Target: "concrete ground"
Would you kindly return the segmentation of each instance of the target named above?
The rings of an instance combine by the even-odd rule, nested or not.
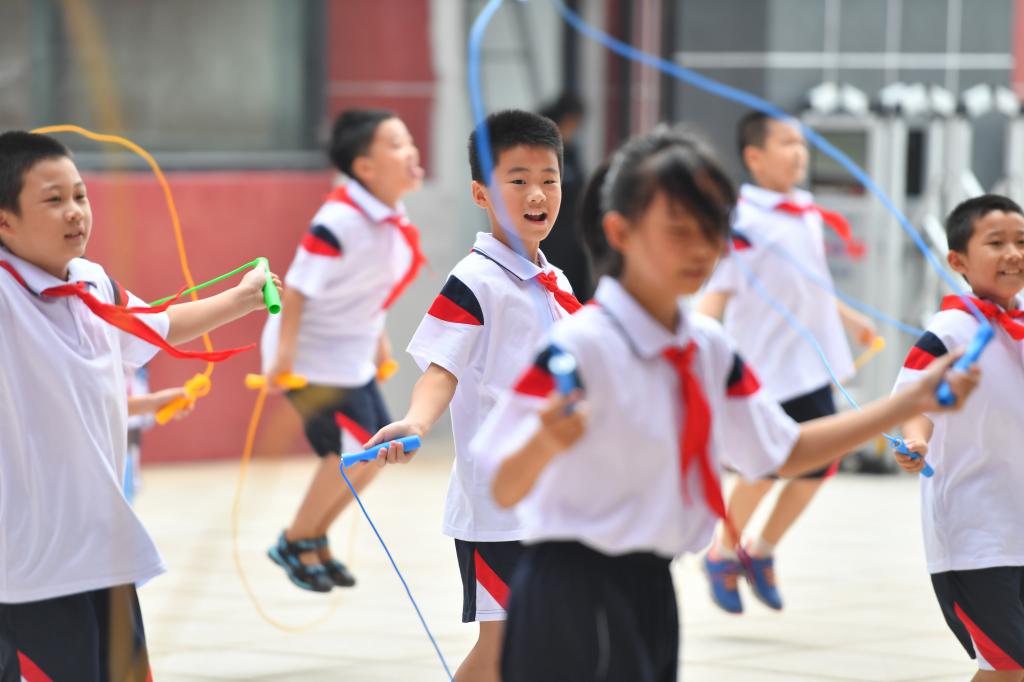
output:
[[[319,595],[297,590],[264,554],[291,515],[315,465],[312,456],[256,461],[243,485],[237,542],[244,581],[232,558],[231,509],[239,473],[237,462],[147,466],[137,508],[165,556],[170,571],[140,589],[156,682],[205,682],[211,680],[324,681],[443,680],[442,668],[379,544],[356,508],[345,513],[330,536],[337,555],[348,562],[360,581],[356,588]],[[829,482],[784,543],[777,565],[786,610],[772,613],[744,592],[747,614],[729,617],[711,605],[697,557],[687,557],[674,565],[682,615],[681,678],[689,682],[794,681],[950,682],[968,679],[975,668],[944,625],[925,573],[919,527],[917,482],[910,476],[843,475]],[[453,671],[475,639],[475,626],[460,623],[461,590],[452,543],[438,532],[450,461],[442,445],[409,466],[388,468],[364,497],[366,505],[405,576]],[[267,622],[245,592],[247,582],[261,610],[277,627]]]

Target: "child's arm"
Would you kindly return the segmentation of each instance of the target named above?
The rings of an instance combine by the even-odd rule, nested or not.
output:
[[[723,320],[725,311],[728,301],[731,296],[731,292],[721,291],[707,292],[696,305],[696,312],[700,313],[713,318],[720,322]]]
[[[925,465],[925,458],[928,452],[928,445],[933,431],[934,425],[930,419],[922,414],[908,420],[902,424],[901,429],[904,439],[904,444],[907,449],[921,456],[911,457],[902,453],[894,451],[895,456],[901,468],[910,473],[920,473]]]
[[[282,375],[291,374],[293,369],[302,317],[307,298],[293,286],[284,292],[282,299],[282,305],[278,344],[275,358],[265,375],[271,380]]]
[[[867,346],[871,344],[877,335],[877,330],[871,319],[852,308],[841,300],[836,299],[837,310],[843,325],[853,338],[862,346]]]
[[[432,362],[414,386],[409,409],[405,417],[380,429],[363,447],[367,450],[381,443],[410,435],[424,436],[433,426],[448,407],[454,395],[458,382],[454,374]],[[382,447],[378,453],[377,462],[380,467],[390,463],[407,463],[415,453],[405,453],[401,443],[393,443],[386,449]]]
[[[892,426],[908,421],[924,412],[935,412],[946,409],[939,405],[935,397],[936,389],[944,377],[948,381],[957,398],[956,406],[960,406],[978,383],[979,371],[973,366],[969,373],[953,372],[945,375],[952,364],[962,353],[947,355],[933,362],[920,381],[901,390],[890,397],[872,402],[862,410],[817,419],[801,424],[799,439],[787,459],[777,472],[782,477],[792,477],[821,468],[866,440]]]
[[[587,416],[585,403],[576,402],[571,411],[566,408],[579,398],[578,392],[568,397],[555,391],[539,414],[540,426],[525,444],[502,461],[492,482],[491,491],[496,503],[505,509],[516,504],[528,494],[547,465],[557,455],[570,447],[583,435]]]
[[[392,347],[389,337],[386,330],[382,330],[381,334],[379,338],[375,358],[375,365],[378,369],[393,358]]]
[[[229,290],[205,299],[170,306],[167,310],[169,325],[167,340],[170,344],[175,345],[192,340],[218,327],[240,318],[247,314],[264,306],[262,291],[266,278],[263,268],[254,268],[247,273],[238,285]],[[275,286],[280,290],[282,285],[276,275],[271,274]]]
[[[142,395],[128,397],[128,416],[134,416],[155,413],[163,406],[177,399],[187,397],[184,387],[176,387]],[[174,418],[179,418],[191,412],[192,404],[177,413]]]

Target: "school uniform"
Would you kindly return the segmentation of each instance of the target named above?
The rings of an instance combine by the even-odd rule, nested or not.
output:
[[[389,208],[353,179],[331,191],[296,250],[296,255],[285,277],[285,285],[300,292],[306,299],[301,320],[293,372],[307,377],[309,386],[286,394],[302,418],[308,441],[319,456],[358,448],[363,441],[391,420],[377,386],[375,360],[379,339],[384,330],[386,311],[415,277],[425,260],[420,252],[418,231],[405,217],[403,207]],[[280,316],[269,316],[263,331],[261,343],[263,370],[268,370],[276,357],[280,335]],[[341,430],[335,416],[340,412],[352,427]],[[342,445],[343,431],[348,442]]]
[[[977,361],[983,380],[958,411],[926,414],[934,426],[926,459],[936,471],[932,478],[921,477],[921,511],[927,567],[945,619],[968,653],[986,670],[1012,670],[1024,667],[1024,537],[1019,528],[1024,515],[1024,464],[1018,455],[1024,435],[1024,404],[1019,397],[1024,383],[1024,314],[1019,309],[1024,300],[1018,296],[1018,309],[1007,311],[991,302],[973,299],[995,328],[995,336]],[[959,297],[949,295],[908,354],[896,382],[896,388],[916,382],[933,359],[967,346],[980,325]]]
[[[503,391],[513,384],[521,367],[527,364],[546,328],[579,308],[566,277],[539,252],[535,265],[487,232],[478,234],[471,253],[456,264],[406,349],[424,371],[433,363],[453,374],[459,382],[450,406],[456,456],[448,489],[442,531],[454,539],[464,587],[463,621],[504,619],[509,579],[522,550],[518,542],[524,532],[514,513],[496,507],[490,496],[486,481],[480,476],[478,463],[468,446]]]
[[[850,236],[848,223],[840,216],[815,205],[811,194],[798,189],[786,195],[745,183],[741,188],[734,221],[732,247],[728,256],[722,259],[705,287],[708,293],[730,293],[723,324],[743,355],[756,367],[764,388],[795,421],[806,421],[835,413],[830,374],[816,351],[792,324],[766,304],[763,296],[751,285],[747,270],[757,278],[766,293],[789,311],[798,322],[814,336],[840,381],[854,375],[853,361],[831,289],[833,285],[826,259],[824,232],[825,220],[846,240],[850,251],[860,250]],[[820,478],[830,470],[828,466],[800,478]],[[820,282],[813,282],[801,267]]]
[[[669,563],[673,557],[705,548],[724,509],[719,480],[723,465],[731,466],[751,480],[769,474],[787,459],[800,430],[765,393],[715,320],[690,314],[680,304],[680,324],[673,334],[661,326],[612,278],[601,279],[592,305],[554,326],[538,358],[499,403],[474,441],[473,449],[489,484],[502,460],[523,445],[539,426],[538,411],[555,385],[545,361],[554,352],[569,352],[577,361],[577,376],[590,410],[584,436],[550,462],[515,509],[528,549],[512,585],[502,667],[504,680],[675,680],[677,664],[678,624]]]
[[[53,679],[93,679],[93,672],[107,669],[148,671],[145,641],[135,588],[166,570],[153,541],[123,495],[127,444],[127,390],[124,370],[146,364],[159,349],[144,340],[104,322],[90,306],[145,306],[144,302],[119,287],[99,265],[80,258],[70,261],[68,281],[60,280],[0,247],[0,488],[0,671],[7,675],[31,677],[38,669]],[[162,343],[170,327],[166,313],[137,316],[142,335],[151,334]],[[118,650],[128,658],[115,660],[115,647],[97,646],[112,636],[111,623],[124,625],[115,635],[128,643]],[[122,679],[145,679],[125,674]]]

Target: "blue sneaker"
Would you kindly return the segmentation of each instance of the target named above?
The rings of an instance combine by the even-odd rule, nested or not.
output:
[[[782,610],[783,606],[781,598],[776,586],[776,578],[774,570],[774,561],[772,556],[764,557],[750,556],[750,565],[746,577],[756,597],[769,608],[776,610]]]
[[[738,614],[744,612],[738,589],[738,581],[743,572],[742,564],[737,560],[726,559],[719,561],[712,560],[709,553],[704,556],[704,566],[709,579],[712,600],[718,606],[729,613]]]

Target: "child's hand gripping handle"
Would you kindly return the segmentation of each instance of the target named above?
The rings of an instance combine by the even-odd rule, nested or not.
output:
[[[886,435],[889,440],[896,451],[913,459],[918,459],[922,456],[908,449],[903,439]],[[925,477],[930,478],[935,474],[934,470],[926,461],[920,474]]]
[[[160,426],[168,423],[177,413],[193,404],[197,398],[207,395],[210,391],[212,385],[209,377],[204,374],[197,374],[185,383],[184,388],[186,396],[178,398],[160,407],[155,416],[156,421]]]
[[[411,452],[421,447],[421,437],[413,435],[382,443],[370,449],[358,453],[346,454],[342,455],[341,460],[341,465],[343,469],[360,462],[375,460],[380,450],[388,448],[393,443],[402,443],[405,452]]]
[[[556,387],[563,396],[567,396],[575,390],[579,388],[576,378],[576,374],[577,364],[575,358],[571,355],[562,351],[558,351],[553,354],[548,361],[548,369],[551,373],[555,381]]]
[[[984,349],[994,336],[993,327],[985,321],[979,328],[964,354],[954,363],[952,370],[964,372],[977,361]],[[947,381],[943,380],[936,391],[936,398],[940,405],[948,407],[955,404],[956,398]]]
[[[263,296],[266,308],[270,314],[278,314],[281,309],[281,304],[280,295],[272,279],[267,258],[263,257],[256,258],[257,267],[263,267],[266,276],[266,280],[263,286]]]

